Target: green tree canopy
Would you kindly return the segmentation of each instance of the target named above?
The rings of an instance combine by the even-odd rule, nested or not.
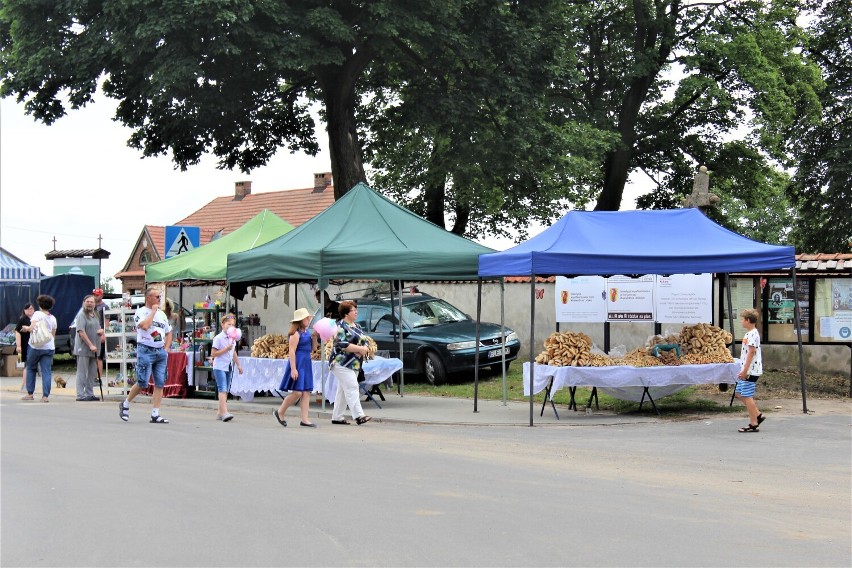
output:
[[[619,209],[629,174],[644,171],[657,185],[637,202],[643,207],[675,207],[688,190],[696,167],[704,163],[713,173],[713,191],[722,196],[723,206],[714,215],[725,224],[773,242],[783,239],[799,211],[829,226],[833,202],[848,189],[848,170],[831,165],[848,146],[848,70],[839,69],[848,58],[848,0],[827,2],[811,32],[797,24],[801,15],[822,5],[818,0],[661,0],[543,1],[455,0],[278,1],[267,0],[0,0],[0,96],[15,96],[35,118],[50,123],[90,101],[98,88],[119,101],[116,119],[134,130],[128,143],[147,156],[168,154],[180,169],[196,164],[204,153],[214,153],[221,168],[252,169],[262,165],[280,148],[314,154],[318,149],[309,105],[319,102],[327,129],[336,197],[366,178],[365,157],[378,186],[441,226],[450,223],[455,233],[473,235],[525,228],[531,221],[550,222],[570,207],[584,207],[596,197],[596,209]],[[790,236],[803,243],[812,237],[799,231]],[[799,167],[792,181],[783,171]]]
[[[706,164],[713,172],[713,190],[721,194],[725,205],[713,215],[726,224],[776,242],[783,237],[793,210],[782,194],[786,178],[781,169],[796,164],[784,137],[798,120],[813,120],[819,113],[820,71],[802,52],[809,35],[795,22],[813,3],[802,0],[685,2],[681,0],[607,0],[600,2],[563,2],[531,16],[506,3],[511,15],[524,18],[521,37],[509,35],[481,12],[469,20],[465,42],[448,55],[442,51],[448,44],[421,47],[420,61],[441,61],[443,73],[404,71],[388,97],[374,100],[369,119],[368,155],[377,172],[377,187],[391,191],[437,223],[445,208],[455,215],[455,231],[466,210],[475,211],[467,228],[469,235],[506,226],[524,227],[529,220],[552,221],[570,206],[583,207],[596,196],[596,209],[619,209],[629,175],[644,171],[657,185],[639,200],[639,207],[676,207],[689,190],[696,167]],[[490,66],[491,78],[482,79],[474,70]],[[751,214],[769,203],[773,215]],[[496,39],[502,35],[511,49],[502,52]]]
[[[181,170],[197,163],[206,151],[217,155],[220,168],[250,170],[266,163],[279,148],[316,154],[318,148],[308,102],[320,101],[326,121],[337,198],[365,177],[355,116],[357,85],[366,70],[377,61],[391,61],[406,43],[440,42],[441,21],[453,14],[453,3],[435,0],[412,2],[377,0],[363,2],[300,0],[285,3],[271,0],[192,1],[184,0],[3,0],[0,12],[0,96],[14,95],[34,117],[49,124],[66,114],[66,104],[75,109],[89,103],[98,88],[120,101],[115,119],[134,129],[129,144],[148,156],[168,154]]]
[[[805,252],[852,252],[852,7],[847,0],[832,0],[824,3],[813,25],[814,38],[807,51],[810,56],[822,69],[825,85],[819,94],[823,112],[817,121],[804,116],[791,130],[788,140],[790,153],[795,156],[796,173],[789,187],[791,199],[800,214],[801,222],[794,225],[792,239],[798,250]]]

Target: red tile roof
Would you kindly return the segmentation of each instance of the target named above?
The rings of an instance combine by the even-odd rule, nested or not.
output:
[[[165,227],[161,226],[146,225],[142,230],[146,230],[151,240],[151,244],[158,254],[158,258],[154,260],[161,260],[165,254]]]
[[[318,189],[310,188],[250,194],[240,199],[230,196],[216,198],[200,209],[174,224],[176,225],[199,226],[202,230],[202,243],[207,243],[214,232],[224,229],[223,234],[227,234],[240,227],[264,209],[268,209],[295,227],[297,227],[324,210],[334,203],[334,187],[330,185]],[[211,233],[205,237],[205,231]]]
[[[234,195],[216,198],[209,203],[173,225],[198,226],[200,230],[200,244],[207,244],[216,232],[222,231],[223,236],[239,228],[263,210],[268,209],[295,227],[297,227],[332,205],[334,201],[334,191],[330,173],[315,174],[315,186],[307,188],[251,194],[251,182],[237,182]],[[145,225],[122,271],[115,275],[118,279],[144,276],[144,269],[138,265],[138,257],[142,250],[155,251],[153,262],[161,260],[165,257],[165,226]],[[143,237],[148,239],[147,247],[142,246]],[[237,197],[240,192],[249,194]]]

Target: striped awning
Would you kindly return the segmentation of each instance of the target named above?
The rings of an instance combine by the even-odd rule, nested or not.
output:
[[[13,282],[18,282],[39,281],[43,275],[38,267],[27,264],[4,249],[0,248],[0,281]]]

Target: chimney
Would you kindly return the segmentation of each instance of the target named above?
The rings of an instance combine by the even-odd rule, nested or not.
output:
[[[239,181],[235,183],[235,194],[234,201],[241,201],[245,197],[251,194],[251,189],[252,181]]]
[[[325,172],[321,173],[314,173],[314,192],[320,192],[332,184],[332,172]]]

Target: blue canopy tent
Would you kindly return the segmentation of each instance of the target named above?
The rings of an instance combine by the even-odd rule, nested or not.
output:
[[[795,291],[795,247],[773,245],[755,241],[728,230],[709,219],[698,209],[641,211],[571,211],[542,233],[506,251],[480,255],[478,279],[509,276],[530,276],[531,286],[530,365],[534,366],[534,328],[535,322],[534,303],[535,276],[676,274],[745,272],[775,269],[791,269]],[[801,336],[799,332],[800,371],[802,376],[803,407],[806,412],[803,358]],[[533,425],[533,396],[530,396],[530,425]],[[796,321],[800,321],[799,302],[795,298]]]
[[[42,276],[39,267],[30,265],[13,255],[3,248],[0,248],[0,282],[38,282]]]
[[[42,274],[39,267],[30,265],[4,249],[0,247],[0,328],[9,323],[16,323],[21,315],[23,306],[34,301],[39,292],[39,284]]]

